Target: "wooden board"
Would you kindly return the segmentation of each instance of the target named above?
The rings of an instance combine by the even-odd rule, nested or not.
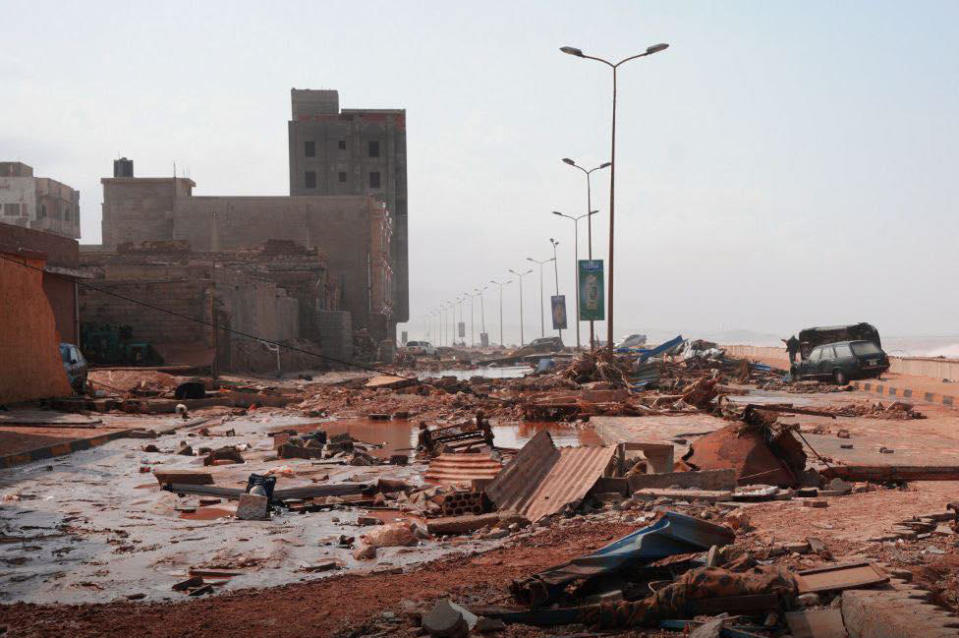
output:
[[[889,576],[874,564],[865,562],[836,565],[802,571],[797,574],[796,578],[799,594],[869,587],[889,582]]]

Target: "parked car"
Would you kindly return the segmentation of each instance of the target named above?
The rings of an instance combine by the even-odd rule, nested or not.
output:
[[[436,356],[436,349],[430,342],[424,341],[407,341],[403,353],[414,356]]]
[[[78,347],[72,344],[62,342],[59,346],[61,356],[68,380],[74,391],[78,394],[82,394],[87,381],[88,369],[88,365],[86,360]]]
[[[550,353],[562,351],[564,347],[562,340],[557,336],[552,337],[544,337],[535,339],[521,348],[518,353],[523,354]]]
[[[830,344],[846,341],[859,341],[863,340],[873,342],[877,347],[882,348],[879,331],[869,323],[863,322],[858,324],[807,328],[799,332],[800,350],[801,359],[807,359],[815,346]]]
[[[859,379],[879,376],[889,368],[889,361],[885,352],[872,341],[859,340],[857,341],[846,341],[822,345],[813,348],[808,357],[792,366],[791,371],[794,379],[806,379],[831,380],[840,385],[845,385],[850,379]]]
[[[642,334],[631,334],[614,345],[617,348],[632,348],[644,346],[647,341],[647,336]]]

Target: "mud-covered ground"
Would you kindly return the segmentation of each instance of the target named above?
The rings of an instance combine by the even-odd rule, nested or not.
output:
[[[0,544],[0,574],[9,603],[0,607],[0,631],[12,636],[87,635],[206,636],[232,634],[274,636],[419,635],[418,617],[445,595],[467,606],[513,605],[506,587],[514,579],[590,551],[649,523],[659,512],[671,509],[723,523],[731,508],[679,500],[608,505],[571,518],[561,516],[509,534],[426,540],[399,553],[394,547],[371,562],[359,562],[325,542],[359,514],[348,510],[277,517],[271,522],[184,519],[171,503],[151,502],[173,496],[158,493],[139,465],[186,467],[191,461],[171,455],[176,443],[220,444],[219,431],[236,430],[229,442],[249,444],[250,465],[216,469],[237,483],[250,471],[267,468],[268,432],[277,427],[324,422],[331,428],[353,423],[368,441],[378,432],[386,450],[413,443],[413,425],[422,420],[433,426],[462,422],[480,409],[493,417],[498,439],[518,448],[541,427],[551,427],[561,444],[594,444],[600,442],[589,423],[523,424],[520,404],[536,381],[494,380],[430,390],[368,390],[344,377],[333,384],[309,380],[292,381],[278,391],[297,395],[288,407],[244,411],[209,409],[211,439],[178,431],[154,441],[164,452],[152,457],[141,450],[145,442],[126,439],[71,456],[0,472],[2,536],[39,538]],[[890,538],[899,522],[913,516],[943,512],[959,490],[959,482],[915,482],[905,486],[866,486],[846,496],[818,497],[827,507],[805,507],[801,498],[740,505],[735,516],[745,513],[749,525],[739,528],[735,545],[761,561],[799,569],[848,560],[880,561],[928,591],[934,603],[957,610],[957,537],[946,522],[920,537]],[[837,463],[953,465],[959,452],[959,412],[943,406],[916,404],[924,419],[875,418],[876,397],[862,393],[761,391],[746,385],[749,394],[732,397],[737,402],[789,402],[812,409],[852,407],[853,417],[791,416],[782,420],[798,424],[809,444],[810,466]],[[214,594],[194,599],[171,591],[169,586],[204,555],[213,560],[235,554],[263,559]],[[323,479],[340,481],[384,472],[415,482],[426,463],[407,466],[336,469]],[[636,440],[655,439],[671,415],[630,419],[617,426]],[[498,635],[531,636],[574,634],[590,630],[576,626],[545,630],[517,625]],[[687,410],[677,421],[694,422],[699,433],[722,426],[723,420]],[[782,547],[811,538],[826,544],[830,558],[816,553],[784,551]],[[327,575],[296,571],[331,556],[345,568]],[[302,480],[316,468],[294,462],[291,471]],[[400,412],[406,418],[378,423],[367,417]],[[619,635],[661,635],[638,631]],[[57,532],[48,539],[45,526]]]

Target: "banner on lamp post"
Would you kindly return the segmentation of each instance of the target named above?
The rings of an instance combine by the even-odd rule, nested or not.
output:
[[[601,321],[605,319],[604,273],[602,260],[580,260],[578,265],[579,285],[579,316],[581,321]]]
[[[557,295],[555,296],[551,296],[552,320],[553,329],[558,330],[567,329],[567,317],[565,299],[565,295]]]
[[[465,338],[466,332],[466,326],[465,322],[458,322],[458,337],[463,338]]]

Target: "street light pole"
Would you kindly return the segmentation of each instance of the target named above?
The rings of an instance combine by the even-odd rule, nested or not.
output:
[[[553,238],[550,238],[550,241],[553,247],[554,256],[553,257],[554,268],[555,288],[555,294],[558,298],[559,294],[558,281],[558,270],[557,247],[560,243]],[[560,340],[562,340],[562,329],[557,327]]]
[[[531,273],[532,269],[526,271],[523,274],[511,269],[508,271],[515,276],[516,276],[519,281],[520,311],[521,348],[525,344],[524,339],[524,333],[523,302],[523,277]]]
[[[481,301],[481,347],[483,340],[483,335],[486,334],[485,321],[485,297],[484,293],[487,288],[485,285],[484,287],[475,289],[475,295],[479,296]],[[487,336],[487,346],[488,344],[488,334]]]
[[[541,315],[541,337],[545,337],[545,312],[544,289],[544,273],[543,266],[553,259],[537,260],[530,257],[525,258],[531,262],[539,265],[540,269],[540,281]]]
[[[607,346],[612,353],[614,339],[613,335],[614,327],[613,315],[614,311],[614,247],[615,181],[616,120],[617,94],[617,73],[619,66],[631,60],[647,56],[668,48],[668,44],[663,43],[649,46],[645,52],[625,58],[614,64],[604,59],[584,54],[582,50],[572,47],[566,46],[559,48],[563,53],[600,62],[610,67],[613,72],[611,152],[610,157],[610,195],[609,199],[610,215],[609,221],[608,274]]]
[[[606,162],[598,166],[588,170],[576,164],[575,161],[569,158],[562,158],[563,162],[583,172],[586,179],[587,189],[587,212],[582,216],[587,216],[588,252],[588,258],[591,262],[593,258],[592,249],[591,216],[599,211],[592,211],[591,200],[591,176],[592,172],[612,166],[610,162]],[[595,348],[594,320],[589,321],[590,327],[590,349]],[[579,294],[578,265],[578,257],[576,267],[577,291],[577,298]],[[578,298],[577,300],[577,309],[578,307]]]
[[[499,316],[500,338],[500,346],[505,347],[503,332],[503,287],[507,285],[513,280],[508,280],[502,283],[492,279],[491,282],[499,287]]]
[[[471,318],[470,323],[470,348],[474,347],[475,343],[474,338],[474,297],[471,293],[467,292],[463,294],[469,297],[470,303]]]
[[[559,211],[553,211],[553,214],[571,220],[574,224],[574,279],[576,299],[574,303],[576,307],[576,336],[577,348],[580,348],[580,311],[579,307],[580,299],[580,287],[578,268],[578,223],[580,219],[586,217],[589,223],[592,215],[598,213],[598,211],[590,211],[589,213],[577,216],[568,215]],[[591,326],[590,337],[590,345],[593,346],[593,342],[592,321],[590,321]]]

